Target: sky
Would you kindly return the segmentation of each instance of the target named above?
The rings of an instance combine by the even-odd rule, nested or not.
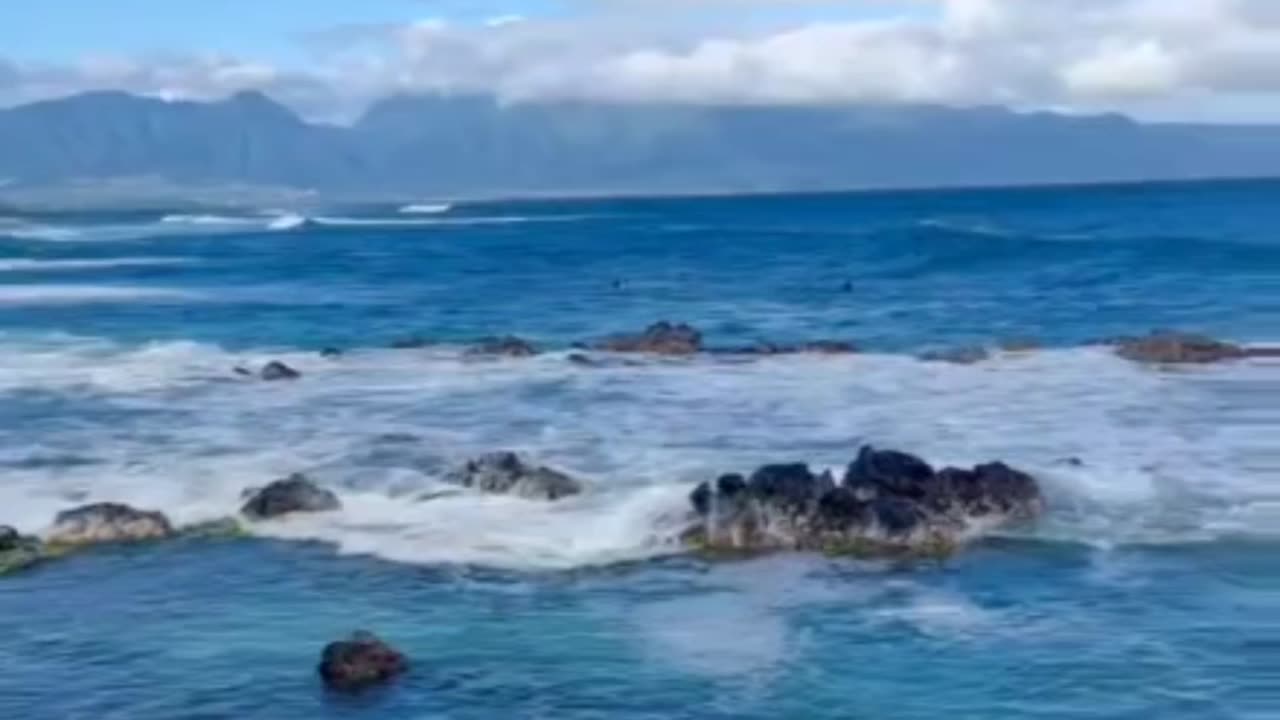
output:
[[[262,90],[312,119],[345,123],[377,99],[398,93],[483,92],[514,102],[543,99],[737,104],[934,103],[963,106],[997,104],[1019,109],[1070,112],[1123,112],[1143,119],[1280,123],[1280,0],[109,0],[3,0],[0,4],[0,105],[6,106],[93,90],[116,89],[173,99],[215,99],[244,89]]]

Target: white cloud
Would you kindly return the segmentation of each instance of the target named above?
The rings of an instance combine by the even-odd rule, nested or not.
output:
[[[429,19],[411,23],[334,29],[321,35],[313,61],[304,68],[280,68],[248,58],[202,55],[98,59],[63,66],[0,65],[0,104],[94,88],[115,87],[144,92],[208,98],[246,87],[265,90],[315,116],[347,116],[369,100],[395,91],[489,91],[509,100],[552,97],[640,101],[752,103],[931,102],[966,104],[1001,103],[1023,108],[1048,107],[1083,111],[1118,110],[1162,117],[1280,118],[1280,0],[708,0],[578,0],[586,10],[572,17],[497,16],[468,25]]]
[[[1121,45],[1102,49],[1097,53],[1076,62],[1065,69],[1063,74],[1069,92],[1082,97],[1091,98],[1156,96],[1176,91],[1180,80],[1178,63],[1170,52],[1154,41],[1145,40],[1135,45]]]

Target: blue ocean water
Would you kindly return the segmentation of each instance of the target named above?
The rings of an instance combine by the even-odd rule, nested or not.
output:
[[[93,500],[124,501],[192,522],[234,513],[241,490],[301,470],[339,491],[342,512],[261,524],[247,540],[209,540],[95,550],[0,580],[0,716],[30,718],[965,718],[1270,718],[1280,713],[1280,432],[1280,363],[1261,360],[1174,371],[1132,366],[1090,341],[1160,327],[1190,328],[1253,344],[1280,341],[1280,182],[755,197],[504,201],[402,211],[396,207],[255,208],[209,215],[156,211],[10,213],[0,219],[0,522],[38,533],[59,510]],[[715,563],[680,554],[674,536],[690,488],[708,477],[770,461],[847,462],[864,441],[910,450],[942,465],[1005,459],[1037,474],[1051,509],[1036,527],[988,538],[948,562],[905,566],[794,555]],[[864,348],[854,357],[650,360],[586,368],[567,361],[572,344],[666,319],[693,322],[717,345],[841,338]],[[417,502],[455,462],[508,447],[591,480],[591,493],[554,505],[476,496]],[[413,657],[413,672],[388,690],[348,700],[325,695],[313,672],[321,646],[359,627],[379,632]],[[1047,347],[966,366],[918,362],[921,350],[1035,337]],[[532,359],[474,360],[459,350],[466,340],[514,332],[551,350]],[[280,358],[304,372],[299,382],[269,385],[237,379],[230,368]],[[388,347],[407,336],[440,343],[407,351]]]

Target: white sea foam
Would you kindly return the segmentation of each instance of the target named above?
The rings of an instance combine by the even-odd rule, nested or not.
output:
[[[436,217],[402,218],[319,216],[308,219],[316,225],[337,228],[416,227],[447,227],[569,222],[579,221],[588,217],[580,215],[546,215],[544,216],[485,216],[449,218]]]
[[[163,224],[205,226],[232,225],[237,226],[256,225],[261,223],[261,218],[208,214],[172,214],[164,216],[160,221]]]
[[[171,266],[188,264],[192,261],[186,258],[170,257],[119,257],[115,258],[70,259],[44,259],[30,258],[0,259],[0,272],[48,273],[70,271]]]
[[[75,285],[23,284],[0,286],[0,305],[31,305],[80,304],[100,302],[138,302],[190,300],[203,298],[199,293],[174,288],[102,285]]]
[[[290,230],[304,226],[307,222],[307,218],[301,215],[285,213],[274,218],[267,225],[268,229],[277,231]]]
[[[1042,477],[1052,507],[1038,534],[1103,545],[1206,540],[1226,535],[1277,536],[1275,431],[1280,420],[1267,392],[1280,382],[1280,364],[1259,361],[1166,373],[1125,363],[1100,350],[1051,351],[970,366],[922,363],[903,356],[781,357],[734,365],[711,359],[583,369],[554,354],[529,360],[473,361],[450,352],[355,351],[335,361],[300,352],[234,352],[190,342],[124,346],[89,339],[0,337],[0,406],[31,420],[0,429],[0,521],[37,531],[59,510],[88,500],[116,500],[165,510],[182,522],[234,513],[243,489],[300,470],[337,489],[346,506],[341,512],[260,524],[253,531],[274,537],[321,539],[348,553],[365,553],[409,563],[459,562],[522,568],[559,568],[670,553],[694,483],[724,471],[747,471],[761,462],[804,460],[828,466],[847,462],[862,441],[914,451],[939,464],[969,464],[1001,458]],[[470,456],[503,447],[518,450],[591,481],[589,494],[554,505],[469,495],[420,502],[417,498],[440,489],[441,471]],[[256,366],[277,357],[305,373],[297,383],[266,384],[234,377],[233,365]],[[968,622],[925,607],[915,620],[924,623]],[[67,456],[86,461],[63,464],[27,460]]]
[[[42,225],[35,225],[22,223],[12,226],[0,227],[0,235],[22,240],[49,241],[47,242],[70,241],[80,239],[81,233],[77,230],[72,228]]]
[[[448,203],[429,203],[427,204],[411,204],[400,208],[399,212],[403,214],[442,214],[450,212],[454,206]]]

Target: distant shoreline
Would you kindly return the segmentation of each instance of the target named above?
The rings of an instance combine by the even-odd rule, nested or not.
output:
[[[268,186],[210,185],[158,185],[151,187],[130,187],[131,179],[106,179],[99,183],[28,187],[14,184],[0,187],[0,211],[40,212],[110,210],[239,209],[278,206],[294,209],[346,205],[361,206],[413,204],[423,202],[461,204],[578,201],[747,198],[912,195],[947,193],[960,194],[1019,191],[1025,192],[1123,188],[1280,183],[1280,175],[1258,176],[1212,176],[1188,178],[1126,178],[1009,183],[796,188],[653,190],[575,190],[521,191],[439,195],[398,192],[379,194],[325,193],[311,189]]]

